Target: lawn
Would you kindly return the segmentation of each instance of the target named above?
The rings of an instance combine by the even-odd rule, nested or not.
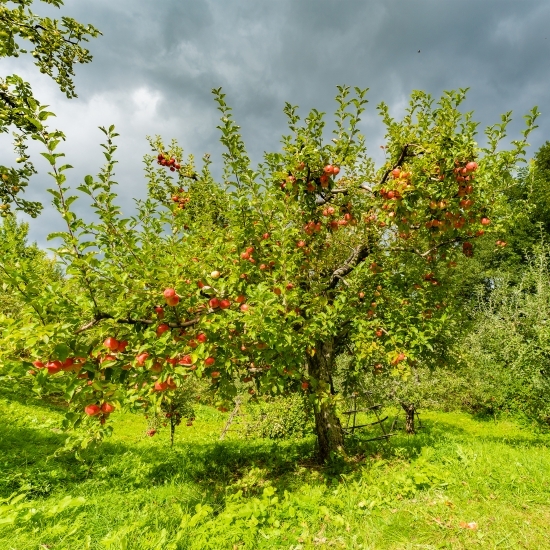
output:
[[[397,435],[388,445],[362,441],[370,435],[366,432],[350,442],[350,459],[321,468],[313,462],[314,438],[298,441],[243,440],[232,437],[222,442],[217,441],[227,415],[207,407],[199,407],[195,425],[178,427],[174,448],[170,448],[168,431],[146,438],[144,418],[128,414],[114,414],[114,435],[99,447],[84,452],[82,461],[69,454],[55,454],[66,438],[59,428],[63,411],[18,393],[2,390],[0,405],[0,549],[240,549],[284,548],[293,550],[314,548],[393,549],[550,548],[550,437],[514,421],[477,419],[462,413],[424,412],[423,428],[417,436]]]

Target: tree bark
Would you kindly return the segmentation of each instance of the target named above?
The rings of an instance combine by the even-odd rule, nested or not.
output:
[[[416,409],[414,404],[410,403],[401,403],[401,405],[404,410],[406,415],[405,430],[407,434],[415,434],[415,419]]]
[[[315,406],[314,412],[320,462],[324,462],[330,458],[331,453],[343,451],[344,445],[344,440],[342,427],[336,411],[333,399],[334,391],[332,380],[332,374],[334,363],[334,339],[323,342],[317,342],[314,354],[307,353],[308,372],[311,378],[316,381],[316,390],[319,401]]]

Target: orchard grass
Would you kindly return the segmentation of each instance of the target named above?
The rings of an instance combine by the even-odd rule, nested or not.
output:
[[[60,429],[63,409],[28,397],[24,392],[2,389],[0,402],[0,499],[0,548],[7,550],[105,548],[119,549],[348,548],[380,549],[437,548],[549,548],[550,494],[550,437],[512,419],[479,419],[463,413],[423,412],[423,427],[416,436],[397,435],[388,445],[363,441],[379,432],[362,433],[349,443],[349,459],[318,466],[313,459],[315,437],[280,442],[238,439],[231,431],[227,441],[217,441],[227,415],[207,406],[198,406],[195,425],[178,427],[174,448],[169,447],[169,429],[151,438],[145,436],[145,419],[136,415],[114,414],[114,435],[100,446],[83,452],[80,462],[70,453],[54,455],[67,437]],[[13,502],[14,495],[26,495],[20,502]]]

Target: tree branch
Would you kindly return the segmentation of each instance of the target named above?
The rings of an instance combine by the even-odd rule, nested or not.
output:
[[[335,270],[332,275],[329,284],[329,288],[331,289],[335,288],[339,281],[353,270],[357,265],[368,257],[371,251],[369,245],[362,244],[353,249],[351,254],[341,267]]]

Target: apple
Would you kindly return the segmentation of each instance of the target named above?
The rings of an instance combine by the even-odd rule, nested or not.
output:
[[[338,166],[334,166],[333,164],[332,173],[334,175],[338,175],[340,171],[340,168]]]
[[[172,307],[177,305],[179,302],[180,301],[180,297],[177,295],[173,296],[173,297],[166,299],[167,305],[172,306]]]
[[[159,337],[164,333],[170,330],[170,328],[168,324],[163,323],[157,327],[156,332],[157,337]]]
[[[173,298],[173,297],[177,295],[175,289],[171,288],[166,288],[163,293],[163,296],[167,299]]]
[[[270,236],[270,234],[268,233],[264,233],[262,236],[262,237],[264,240],[268,240]]]
[[[242,252],[240,255],[241,259],[246,260],[250,258],[250,254],[247,252]]]
[[[467,171],[472,172],[478,169],[478,164],[475,162],[468,162],[465,167]]]
[[[246,301],[246,297],[244,295],[240,295],[234,300],[238,303],[241,304],[245,302]]]
[[[294,287],[295,286],[291,283],[288,283],[285,288],[289,291],[293,289]]]
[[[396,168],[392,170],[392,175],[395,179],[399,178],[400,174],[401,174],[401,170],[398,168]]]
[[[55,361],[51,361],[46,364],[46,368],[48,369],[48,373],[51,374],[55,374],[61,371],[62,369],[62,364],[60,361],[56,360]]]
[[[115,411],[115,406],[106,402],[101,405],[101,411],[104,413],[109,414]]]
[[[192,340],[189,340],[188,345],[190,347],[193,349],[195,349],[198,345],[198,344],[194,339],[190,339]]]
[[[484,216],[481,220],[481,224],[485,226],[491,225],[490,224],[491,222],[489,218],[485,217]]]
[[[219,303],[219,307],[222,309],[226,309],[230,307],[231,303],[229,299],[222,299]]]
[[[104,346],[108,348],[109,350],[113,351],[117,351],[119,343],[118,342],[114,337],[108,337],[104,342]]]
[[[154,391],[164,391],[168,388],[168,384],[167,382],[163,382],[157,381],[154,385]]]
[[[45,364],[42,362],[38,360],[37,360],[32,363],[36,368],[42,369],[40,368],[45,368]]]
[[[152,365],[150,370],[155,373],[158,373],[162,372],[163,368],[162,364],[159,362],[157,361]]]
[[[248,304],[245,303],[240,306],[240,310],[243,312],[245,312],[249,311],[250,307]]]
[[[202,333],[200,333],[197,337],[197,341],[199,341],[201,343],[205,343],[207,341],[207,337],[206,334]]]
[[[273,290],[273,292],[277,295],[281,295],[281,289],[277,287],[276,286]]]
[[[166,360],[166,362],[173,366],[177,364],[178,363],[178,359],[176,358],[172,358],[168,357]]]
[[[191,356],[192,355],[184,355],[180,360],[178,363],[179,363],[180,365],[189,366],[193,364],[193,360]]]
[[[164,318],[165,313],[163,308],[159,306],[158,306],[154,308],[158,318],[160,319]]]
[[[215,270],[211,272],[210,276],[214,279],[218,279],[221,275],[221,273],[219,271]]]
[[[72,358],[67,358],[66,360],[62,362],[62,370],[64,371],[68,371],[72,370],[74,363],[74,359]]]
[[[145,352],[140,354],[136,357],[136,361],[139,366],[143,366],[145,363],[145,362],[149,356],[149,354]]]
[[[128,346],[128,341],[124,340],[123,341],[119,341],[118,348],[118,352],[123,352],[125,351],[127,346]]]
[[[324,167],[324,170],[325,174],[332,174],[333,172],[333,166],[329,164]]]
[[[303,381],[305,382],[302,382],[301,386],[303,390],[307,390],[309,386],[309,383],[307,381]]]
[[[218,299],[219,298],[213,298],[209,300],[209,306],[213,309],[218,309],[216,308],[220,307],[220,303]]]
[[[94,416],[98,415],[101,411],[101,408],[96,404],[91,404],[86,406],[84,410],[87,415],[90,416]]]
[[[249,254],[253,254],[255,250],[254,247],[251,246],[246,248],[246,252]]]
[[[330,216],[334,215],[335,211],[335,208],[331,206],[327,208],[327,212]]]
[[[301,240],[297,242],[297,246],[298,248],[302,248],[306,246],[306,245],[305,241]]]

